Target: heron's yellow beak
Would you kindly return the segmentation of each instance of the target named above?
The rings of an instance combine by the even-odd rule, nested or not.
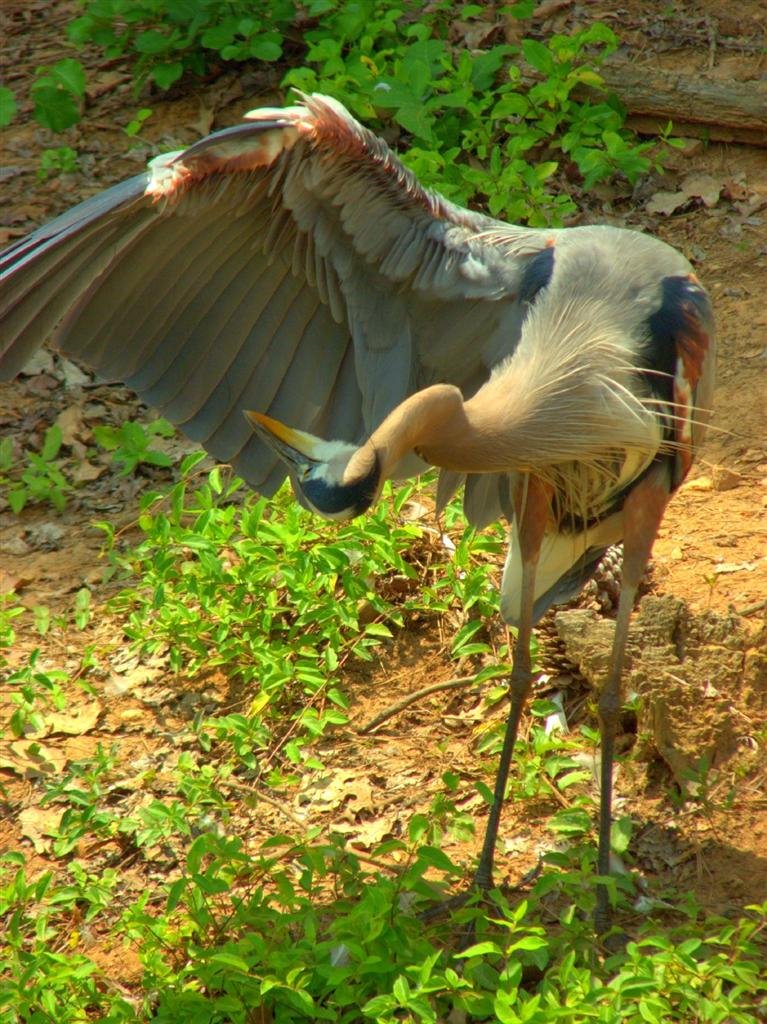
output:
[[[325,443],[319,438],[305,432],[289,427],[277,420],[262,413],[246,410],[245,415],[260,437],[282,458],[292,466],[296,467],[323,461],[322,449]]]

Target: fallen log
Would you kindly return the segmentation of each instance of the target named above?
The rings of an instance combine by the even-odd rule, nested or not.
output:
[[[674,134],[767,147],[767,80],[725,81],[611,59],[603,65],[600,72],[608,89],[616,94],[628,111],[628,126],[643,134],[656,134],[663,131],[671,120]],[[581,85],[573,93],[574,98],[599,102],[600,92]]]

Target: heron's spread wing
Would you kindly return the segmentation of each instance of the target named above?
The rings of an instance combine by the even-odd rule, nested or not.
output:
[[[522,313],[518,296],[527,262],[547,245],[546,233],[510,228],[499,245],[497,222],[458,208],[422,188],[380,139],[361,127],[337,102],[315,95],[292,108],[255,110],[243,125],[214,134],[182,152],[156,159],[148,172],[83,203],[8,250],[0,260],[0,377],[11,377],[50,332],[63,350],[92,366],[102,376],[122,380],[220,460],[232,461],[253,486],[270,493],[285,474],[246,423],[241,411],[250,407],[325,437],[354,441],[369,431],[412,390],[439,379],[473,390],[517,341]]]

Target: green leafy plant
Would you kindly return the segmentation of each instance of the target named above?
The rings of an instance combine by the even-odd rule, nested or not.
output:
[[[618,172],[632,181],[652,167],[651,144],[641,144],[623,128],[624,111],[613,97],[596,104],[572,98],[578,85],[605,90],[597,68],[618,44],[614,33],[601,22],[567,36],[557,34],[544,42],[527,38],[518,48],[499,43],[476,55],[447,42],[446,3],[431,5],[429,17],[400,21],[401,10],[382,0],[371,5],[349,4],[324,18],[315,30],[306,33],[306,65],[289,71],[283,82],[308,91],[329,91],[373,127],[383,127],[387,116],[413,138],[404,160],[424,182],[464,205],[483,202],[494,215],[535,224],[559,223],[576,208],[561,174],[561,157],[574,161],[587,187]],[[481,15],[482,10],[468,5],[469,17]],[[522,64],[532,71],[523,75]]]
[[[0,486],[5,487],[5,496],[12,511],[18,515],[28,503],[49,503],[60,512],[66,505],[66,494],[73,489],[57,464],[62,442],[62,431],[55,425],[46,430],[40,452],[28,451],[25,455],[27,465],[18,465],[14,460],[13,443],[9,437],[0,441]]]
[[[118,467],[122,475],[128,475],[136,471],[139,466],[144,465],[167,468],[174,463],[167,453],[152,447],[152,440],[157,437],[171,437],[174,433],[174,427],[167,421],[160,418],[145,425],[135,421],[126,421],[118,427],[108,426],[94,426],[93,434],[96,441],[102,448],[113,453],[113,461]]]
[[[72,58],[64,58],[51,67],[39,68],[30,90],[34,106],[34,116],[40,124],[55,132],[61,132],[80,121],[82,103],[85,95],[86,81],[84,69],[80,62]]]
[[[128,123],[123,130],[127,136],[134,138],[139,134],[144,124],[152,115],[153,111],[149,108],[141,108],[136,111],[134,116]]]
[[[38,180],[44,182],[50,177],[54,177],[64,173],[72,173],[77,170],[79,160],[77,151],[67,146],[45,149],[40,156],[40,164],[37,174]]]
[[[85,4],[85,13],[67,26],[70,40],[77,45],[95,41],[112,58],[129,52],[135,59],[134,71],[139,82],[150,79],[166,90],[187,71],[199,76],[207,74],[218,62],[256,60],[272,62],[282,57],[285,32],[292,26],[298,12],[293,0],[277,0],[266,5],[238,0],[222,5],[215,0],[94,0]],[[327,9],[328,4],[315,1],[305,5],[310,13]]]
[[[21,737],[28,731],[40,731],[44,723],[44,712],[49,709],[62,710],[67,705],[67,698],[62,685],[68,678],[68,674],[60,669],[44,669],[39,666],[40,650],[34,650],[25,665],[10,672],[4,683],[10,690],[10,700],[14,709],[9,720],[9,725],[14,736]]]
[[[204,742],[225,742],[252,768],[273,737],[273,728],[290,729],[283,750],[289,759],[299,759],[301,746],[333,725],[345,722],[346,700],[338,685],[338,669],[348,658],[370,659],[372,649],[391,636],[391,625],[401,622],[401,613],[381,592],[393,578],[409,581],[416,575],[402,553],[421,537],[419,528],[405,524],[389,529],[387,502],[368,520],[364,542],[356,525],[337,528],[321,523],[302,510],[288,493],[275,504],[251,495],[241,504],[231,504],[242,482],[226,479],[218,468],[204,482],[192,488],[198,455],[182,462],[182,478],[167,498],[152,494],[144,498],[139,523],[146,539],[134,549],[119,551],[111,525],[103,522],[114,567],[137,577],[141,584],[124,590],[113,606],[128,616],[124,632],[146,654],[166,649],[173,669],[193,673],[220,667],[257,686],[247,711],[202,724]]]

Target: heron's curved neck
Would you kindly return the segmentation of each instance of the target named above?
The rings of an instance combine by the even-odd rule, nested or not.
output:
[[[452,385],[441,384],[431,386],[413,394],[392,411],[348,462],[343,481],[349,483],[367,474],[376,460],[381,469],[381,480],[389,478],[395,466],[405,455],[414,450],[432,465],[461,472],[500,471],[511,469],[509,454],[493,424],[492,412],[482,392],[465,402],[459,389]]]

